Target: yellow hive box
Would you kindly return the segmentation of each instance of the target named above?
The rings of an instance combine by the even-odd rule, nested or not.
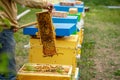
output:
[[[82,28],[79,33],[78,31],[79,40],[79,44],[82,44],[83,42],[84,32]]]
[[[56,38],[56,46],[59,47],[69,48],[69,47],[74,49],[78,43],[79,37],[78,35],[70,35],[72,36],[59,37]]]
[[[56,46],[57,46],[61,47],[59,46],[64,47],[73,47],[71,48],[76,47],[77,43],[78,45],[79,35],[70,35],[72,36],[59,37],[56,38]],[[41,40],[37,38],[30,38],[30,45],[33,46],[37,46],[42,45]],[[68,45],[68,43],[69,43],[69,44]]]
[[[38,46],[40,47],[31,47],[29,57],[29,62],[32,63],[40,63],[53,64],[57,64],[68,65],[72,65],[73,67],[73,73],[76,67],[76,53],[75,49],[67,48],[57,47],[57,54],[59,55],[55,55],[51,57],[46,57],[44,56],[42,50],[43,52],[42,46]]]
[[[72,70],[72,66],[68,65],[57,65],[53,64],[55,65],[51,64],[36,64],[31,63],[27,64],[23,65],[23,66],[18,72],[17,80],[71,80]],[[48,71],[53,69],[54,67],[55,71]],[[46,69],[46,71],[41,71],[45,69]],[[47,66],[47,70],[46,68]],[[60,71],[61,69],[61,73]]]
[[[30,46],[37,46],[42,45],[41,40],[38,38],[32,38],[31,36],[30,41]]]
[[[31,47],[29,51],[30,51],[29,54],[29,62],[32,63],[42,63],[55,64],[70,65],[74,66],[73,67],[73,73],[76,67],[76,57],[77,51],[76,47],[79,41],[78,42],[79,38],[78,40],[78,35],[72,35],[68,37],[62,37],[56,38],[56,43],[57,55],[55,55],[51,57],[45,57],[43,53],[43,50],[42,45],[32,46]],[[38,39],[33,39],[36,40]],[[32,41],[34,40],[29,40]],[[35,43],[38,44],[40,43]]]

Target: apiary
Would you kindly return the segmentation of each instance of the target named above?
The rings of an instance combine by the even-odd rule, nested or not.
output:
[[[77,68],[77,61],[80,57],[81,50],[81,46],[83,41],[83,31],[81,28],[78,32],[77,27],[78,27],[77,23],[80,21],[81,17],[81,12],[83,12],[84,5],[82,4],[84,3],[77,2],[76,4],[71,3],[67,4],[69,3],[54,4],[54,7],[56,10],[57,11],[52,14],[45,12],[37,13],[37,23],[33,25],[29,25],[29,27],[25,27],[22,32],[26,35],[30,35],[30,37],[31,37],[29,41],[30,45],[28,59],[28,63],[24,64],[20,69],[18,72],[18,74],[17,79],[20,80],[79,80],[79,68]],[[68,13],[69,9],[73,9],[71,11],[72,14]],[[64,13],[64,11],[65,11],[67,12]],[[63,13],[60,12],[62,12],[63,10]]]

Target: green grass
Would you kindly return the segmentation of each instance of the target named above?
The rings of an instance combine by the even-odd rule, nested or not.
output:
[[[101,6],[95,7],[91,6],[90,11],[91,12],[86,13],[85,21],[85,25],[84,40],[82,50],[81,59],[79,65],[80,63],[81,75],[81,80],[93,80],[91,79],[100,80],[119,80],[120,78],[120,77],[116,78],[117,77],[112,74],[114,73],[118,74],[119,73],[118,70],[120,67],[120,61],[119,63],[120,57],[120,27],[119,29],[120,23],[120,9],[110,9],[103,7],[105,6]],[[116,71],[116,72],[114,71],[115,69]]]
[[[114,73],[115,76],[120,76],[120,68],[118,71],[117,69]]]
[[[120,0],[81,0],[85,2],[85,4],[91,6],[95,6],[96,4],[96,6],[100,5],[104,6],[108,6],[112,5],[110,6],[115,5],[120,5]]]

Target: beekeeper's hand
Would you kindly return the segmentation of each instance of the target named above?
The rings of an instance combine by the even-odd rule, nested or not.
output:
[[[43,8],[48,10],[48,11],[52,12],[53,6],[53,4],[48,2],[47,1],[47,5],[44,7]]]

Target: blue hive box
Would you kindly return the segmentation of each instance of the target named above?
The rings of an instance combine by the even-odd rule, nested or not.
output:
[[[76,26],[76,24],[72,23],[67,24],[69,23],[54,23],[55,30],[56,34],[56,36],[69,36],[76,31],[77,31]],[[38,28],[35,27],[35,25],[31,26],[30,26],[23,29],[23,33],[26,35],[36,35],[36,32],[38,32]]]
[[[77,24],[78,18],[77,14],[76,16],[68,16],[65,18],[56,17],[52,17],[53,24],[54,23],[73,23]]]
[[[56,11],[64,11],[69,12],[69,8],[78,8],[78,12],[83,12],[84,10],[84,5],[80,5],[68,6],[62,6],[59,4],[55,4],[54,7]]]

